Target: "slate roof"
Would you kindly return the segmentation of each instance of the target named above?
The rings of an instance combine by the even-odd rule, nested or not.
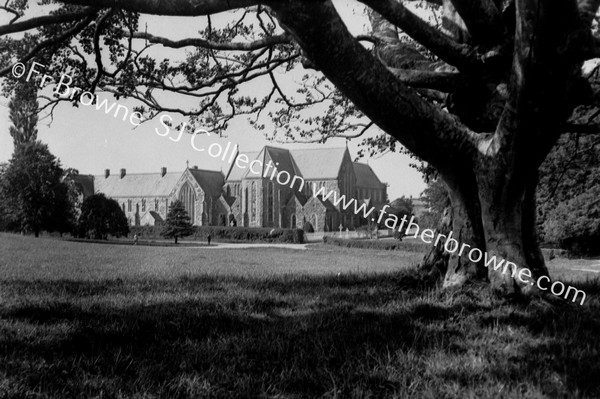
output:
[[[206,195],[211,196],[217,196],[217,197],[221,194],[224,183],[224,177],[223,173],[219,171],[215,171],[199,169],[192,169],[194,168],[188,170],[196,180]]]
[[[108,197],[163,197],[169,195],[182,175],[182,172],[169,172],[163,176],[159,173],[142,173],[126,174],[122,179],[119,174],[111,175],[107,178],[103,175],[98,175],[94,177],[95,193],[103,193]]]
[[[72,177],[75,186],[85,199],[86,198],[94,194],[94,176],[90,175],[76,175]]]
[[[239,168],[236,164],[238,157],[244,154],[248,157],[250,163],[253,159],[256,159],[260,152],[246,152],[244,153],[238,153],[234,161],[233,161],[226,177],[227,182],[236,181],[241,181],[248,168],[249,164],[241,164],[247,167],[243,168]]]
[[[381,182],[375,173],[369,165],[357,162],[353,162],[353,165],[356,178],[356,183],[357,187],[361,188],[365,188],[380,189],[387,186]]]
[[[262,178],[267,172],[267,177],[272,175],[274,167],[279,172],[284,171],[288,172],[292,177],[296,175],[298,176],[302,176],[295,165],[289,150],[285,149],[268,146],[264,146],[261,152],[253,159],[257,159],[261,161],[262,167],[260,174],[253,172],[248,165],[242,178]],[[269,158],[272,162],[273,167],[268,168]]]
[[[239,168],[234,160],[226,177],[227,182],[240,181],[246,178],[259,178],[258,174],[252,172],[249,167],[249,163],[256,159],[260,159],[263,165],[262,176],[266,167],[265,156],[267,153],[274,163],[279,163],[276,168],[280,171],[287,171],[292,176],[296,175],[307,180],[337,179],[347,149],[346,147],[330,148],[306,149],[297,149],[289,150],[270,146],[266,146],[259,152],[242,152],[237,155],[236,160],[241,154],[245,154],[249,160],[245,168]],[[273,172],[271,168],[269,175]]]
[[[289,150],[295,163],[303,178],[307,180],[324,179],[333,179],[337,178],[347,149],[346,147],[340,147],[336,148],[301,149]]]

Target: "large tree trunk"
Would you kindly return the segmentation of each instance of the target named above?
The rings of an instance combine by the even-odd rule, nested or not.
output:
[[[447,184],[451,205],[446,211],[436,232],[445,236],[452,234],[452,239],[457,241],[459,250],[454,251],[455,243],[442,241],[425,255],[420,267],[423,271],[442,274],[444,288],[459,287],[469,281],[488,278],[495,292],[510,296],[531,295],[533,284],[519,281],[519,271],[528,268],[531,272],[531,282],[548,272],[537,239],[535,227],[535,186],[533,181],[520,192],[516,191],[505,192],[505,184],[502,180],[494,181],[488,170],[479,174],[479,184],[473,185],[471,190],[451,186]],[[478,248],[484,255],[480,261],[474,263],[469,257],[469,248]],[[493,266],[486,269],[485,262],[495,256],[498,262],[505,261],[496,271]],[[478,253],[474,252],[473,259],[479,258]],[[466,244],[464,251],[459,251],[463,244]],[[512,262],[506,268],[506,262]]]
[[[454,9],[447,8],[447,18],[457,20],[449,29],[457,40],[453,41],[422,25],[399,2],[362,0],[376,12],[370,15],[376,42],[374,51],[370,52],[354,40],[330,2],[302,2],[270,3],[282,25],[294,38],[309,59],[363,112],[384,131],[397,139],[405,147],[437,170],[448,187],[451,201],[452,239],[458,241],[460,247],[447,257],[444,287],[456,287],[481,277],[488,278],[494,290],[503,294],[519,296],[533,292],[532,279],[548,273],[535,236],[535,215],[534,200],[537,169],[559,136],[563,125],[572,111],[573,83],[580,74],[580,66],[569,51],[581,27],[576,2],[518,0],[501,15],[492,1],[453,0]],[[407,82],[419,87],[434,88],[407,80],[403,71],[414,66],[427,71],[449,71],[451,77],[456,70],[470,83],[442,89],[447,95],[446,111],[432,105],[403,83]],[[398,38],[396,27],[427,44],[429,49],[448,65],[429,63],[408,50]],[[486,49],[500,58],[487,59],[481,64],[470,57],[470,44]],[[426,260],[438,266],[446,260],[439,246]],[[471,260],[463,245],[481,250],[481,260]],[[485,268],[492,256],[504,262],[499,269]],[[527,267],[533,275],[525,282],[518,281],[519,273]],[[465,27],[469,30],[469,37],[459,34]],[[511,17],[507,24],[502,23],[503,16]],[[511,262],[504,274],[505,262]]]

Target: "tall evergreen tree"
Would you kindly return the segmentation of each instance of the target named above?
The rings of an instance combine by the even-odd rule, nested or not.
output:
[[[21,144],[17,146],[0,181],[0,200],[3,204],[5,214],[11,224],[22,232],[31,231],[37,237],[42,230],[65,232],[70,231],[73,225],[74,213],[68,186],[63,180],[64,172],[59,161],[49,150],[47,145],[37,142]]]
[[[190,219],[181,201],[175,201],[170,206],[163,229],[161,232],[161,236],[165,238],[174,238],[176,245],[178,242],[178,238],[188,236],[194,233],[192,224],[190,223]]]
[[[33,83],[20,83],[15,86],[14,95],[9,104],[9,115],[12,125],[9,129],[10,135],[12,136],[15,147],[21,144],[36,142],[37,138],[38,104],[36,97],[37,92],[36,87]]]

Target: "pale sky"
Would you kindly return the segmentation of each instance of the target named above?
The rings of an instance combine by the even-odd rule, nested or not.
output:
[[[158,172],[164,165],[171,171],[181,171],[185,169],[186,161],[203,169],[222,170],[226,174],[228,166],[203,152],[198,152],[192,147],[190,135],[184,135],[177,143],[169,138],[177,139],[178,133],[173,130],[171,135],[162,137],[157,134],[155,128],[161,133],[165,131],[158,119],[149,121],[134,129],[128,121],[123,121],[92,106],[75,108],[68,104],[61,104],[55,109],[54,119],[49,127],[47,118],[38,124],[38,139],[47,144],[54,155],[60,158],[63,166],[78,169],[81,174],[102,174],[105,168],[115,172],[124,167],[129,173]],[[388,195],[391,201],[400,196],[419,196],[425,187],[420,174],[408,165],[414,161],[402,154],[390,153],[375,159],[362,158],[359,162],[368,162],[372,167],[382,182],[389,183]],[[259,151],[265,144],[285,148],[338,147],[346,145],[346,139],[333,139],[324,144],[279,144],[266,140],[265,133],[256,130],[242,117],[231,123],[224,138],[200,136],[194,141],[198,148],[207,148],[210,143],[218,142],[224,147],[230,142],[238,145],[241,151]],[[197,24],[185,23],[186,18],[150,17],[143,20],[147,23],[149,32],[175,39],[198,36],[194,33],[199,29]],[[13,146],[9,132],[8,99],[0,97],[0,162],[5,162],[11,157]],[[117,100],[102,93],[100,99],[107,98],[109,105],[115,102],[129,108],[131,113],[135,101],[123,99]],[[360,138],[348,142],[351,157],[355,158]],[[157,51],[163,56],[173,51],[157,46]],[[355,22],[351,29],[360,31],[363,24]],[[355,11],[346,11],[345,18],[354,18]],[[185,119],[173,113],[172,118],[178,122]]]

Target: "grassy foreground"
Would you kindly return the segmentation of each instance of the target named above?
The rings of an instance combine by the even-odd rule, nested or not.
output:
[[[500,303],[477,287],[462,293],[441,292],[431,283],[417,278],[409,266],[417,260],[410,254],[318,247],[304,251],[273,249],[225,250],[134,247],[85,244],[0,234],[0,398],[152,398],[156,397],[189,398],[301,398],[308,397],[349,398],[393,397],[461,398],[476,397],[600,397],[600,291],[598,282],[577,282],[588,294],[587,306],[567,305],[556,307],[537,301],[525,307]]]

